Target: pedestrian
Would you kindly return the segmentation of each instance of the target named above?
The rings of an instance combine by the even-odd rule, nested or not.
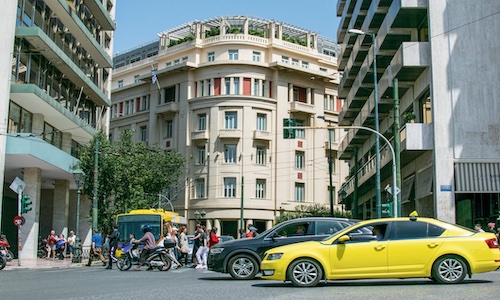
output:
[[[240,238],[246,238],[246,234],[245,229],[241,229],[239,230]]]
[[[102,254],[102,236],[99,232],[97,228],[96,228],[92,237],[91,249],[90,250],[88,263],[85,265],[90,267],[94,258],[94,257],[98,257],[101,261],[103,264],[103,266],[106,266],[107,261],[105,259]]]
[[[133,243],[144,243],[144,246],[142,251],[140,257],[139,265],[134,268],[134,270],[138,271],[142,271],[141,266],[145,264],[145,261],[148,255],[156,248],[156,244],[154,236],[151,232],[152,230],[151,226],[149,224],[145,224],[142,229],[144,233],[144,235],[141,239],[137,240],[134,240]],[[148,269],[152,269],[150,266]]]
[[[50,259],[52,254],[52,260],[54,260],[55,259],[57,242],[58,239],[55,233],[55,230],[51,230],[49,235],[47,238],[47,252],[48,254],[46,259]]]
[[[73,231],[70,231],[69,234],[67,241],[67,253],[69,253],[69,256],[72,261],[73,255],[73,248],[75,244],[76,246],[76,236],[75,236]]]
[[[118,246],[118,243],[120,239],[120,232],[118,231],[118,227],[115,223],[113,226],[113,231],[109,237],[109,252],[108,267],[105,268],[108,269],[112,269],[112,266],[113,260],[117,261],[116,256],[116,250]]]
[[[201,226],[200,222],[196,224],[196,229],[194,233],[194,237],[190,239],[193,241],[193,245],[192,260],[193,265],[195,265],[199,262],[197,262],[196,254],[200,246],[199,234]]]
[[[495,225],[497,225],[493,222],[489,222],[487,225],[488,227],[487,231],[495,234],[496,236],[497,231],[495,229]]]
[[[172,256],[174,257],[174,260],[173,260],[176,265],[175,264],[174,269],[180,267],[182,267],[182,265],[179,261],[179,251],[180,249],[178,235],[178,228],[174,226],[172,228],[171,237],[174,242],[175,242],[175,246],[169,250],[173,251],[172,252]]]
[[[188,239],[186,234],[187,230],[187,226],[181,226],[180,230],[179,241],[179,246],[180,252],[179,259],[180,263],[184,257],[184,263],[185,267],[188,263],[189,245]]]
[[[208,242],[209,248],[211,248],[216,244],[220,242],[219,237],[217,237],[217,229],[218,228],[214,227],[210,230],[209,240],[209,244]]]
[[[252,225],[251,225],[249,226],[248,227],[249,231],[246,235],[247,238],[252,238],[257,236],[257,228]]]
[[[208,246],[208,240],[207,236],[205,232],[205,227],[204,229],[202,225],[199,229],[197,237],[196,237],[199,241],[199,247],[196,253],[197,263],[198,263],[196,267],[194,268],[201,269],[207,269]]]
[[[64,254],[66,247],[66,241],[64,235],[65,234],[60,234],[57,241],[56,247],[57,255],[59,260],[64,260]]]
[[[475,230],[479,232],[484,232],[484,230],[483,230],[481,225],[480,224],[476,224],[474,227],[474,231]]]

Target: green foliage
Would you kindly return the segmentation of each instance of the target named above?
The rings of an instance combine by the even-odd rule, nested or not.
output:
[[[307,217],[330,217],[330,210],[328,206],[324,206],[316,203],[311,205],[299,205],[295,207],[294,211],[286,211],[280,214],[280,216],[277,220],[276,224],[289,220],[298,218]],[[334,217],[339,217],[352,218],[352,214],[350,211],[346,211],[334,210]]]
[[[239,34],[243,32],[243,29],[239,27],[231,27],[227,32],[227,33],[232,34]]]
[[[97,136],[99,140],[98,181],[98,216],[99,228],[105,232],[109,230],[117,213],[122,213],[134,209],[150,207],[157,203],[157,195],[166,187],[177,185],[180,176],[184,165],[184,159],[178,152],[174,151],[165,152],[159,145],[147,145],[141,142],[133,143],[132,138],[133,132],[124,131],[119,140],[110,143],[102,132],[95,136],[93,141],[82,149],[78,167],[87,174],[84,185],[84,193],[88,195],[93,199],[94,165],[95,143]]]
[[[185,42],[193,40],[196,37],[192,34],[189,35],[183,38],[176,40],[170,40],[168,48],[176,45],[181,44]]]
[[[262,37],[266,36],[265,35],[264,31],[259,29],[249,29],[248,32],[249,35],[257,36]]]
[[[220,29],[218,28],[214,28],[210,30],[206,30],[205,33],[205,37],[217,36],[220,35]]]
[[[306,40],[301,39],[294,37],[288,36],[290,35],[283,34],[282,36],[282,40],[293,43],[298,44],[302,46],[307,46],[307,44]]]
[[[406,124],[407,123],[413,121],[416,119],[416,115],[412,112],[408,112],[404,114],[403,113],[403,118]]]

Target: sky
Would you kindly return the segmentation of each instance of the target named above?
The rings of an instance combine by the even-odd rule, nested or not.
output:
[[[116,13],[115,17],[117,25],[114,38],[114,53],[123,52],[158,39],[157,33],[169,30],[186,23],[196,20],[202,21],[218,17],[240,15],[269,20],[275,20],[318,33],[323,37],[336,41],[336,35],[339,19],[336,15],[337,0],[218,0],[214,1],[200,0],[186,0],[182,1],[168,0],[116,0]]]

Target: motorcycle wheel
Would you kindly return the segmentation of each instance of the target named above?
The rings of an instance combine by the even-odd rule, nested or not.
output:
[[[126,271],[130,269],[132,265],[131,259],[128,257],[124,257],[126,258],[121,258],[117,260],[116,264],[119,270],[120,269],[122,271]]]
[[[6,257],[6,261],[9,262],[13,260],[14,259],[14,255],[12,251],[8,250],[7,253]]]
[[[2,270],[6,265],[6,260],[2,257],[0,257],[0,270]]]
[[[172,261],[165,255],[161,255],[161,259],[164,264],[164,265],[160,267],[156,267],[161,271],[167,271],[171,268],[172,264]]]
[[[37,257],[40,258],[44,258],[48,255],[47,254],[45,250],[38,250],[37,253]]]

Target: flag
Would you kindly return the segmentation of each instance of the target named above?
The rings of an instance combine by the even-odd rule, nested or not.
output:
[[[156,73],[154,69],[153,68],[151,72],[152,76],[152,84],[155,84],[157,81],[157,77]]]

